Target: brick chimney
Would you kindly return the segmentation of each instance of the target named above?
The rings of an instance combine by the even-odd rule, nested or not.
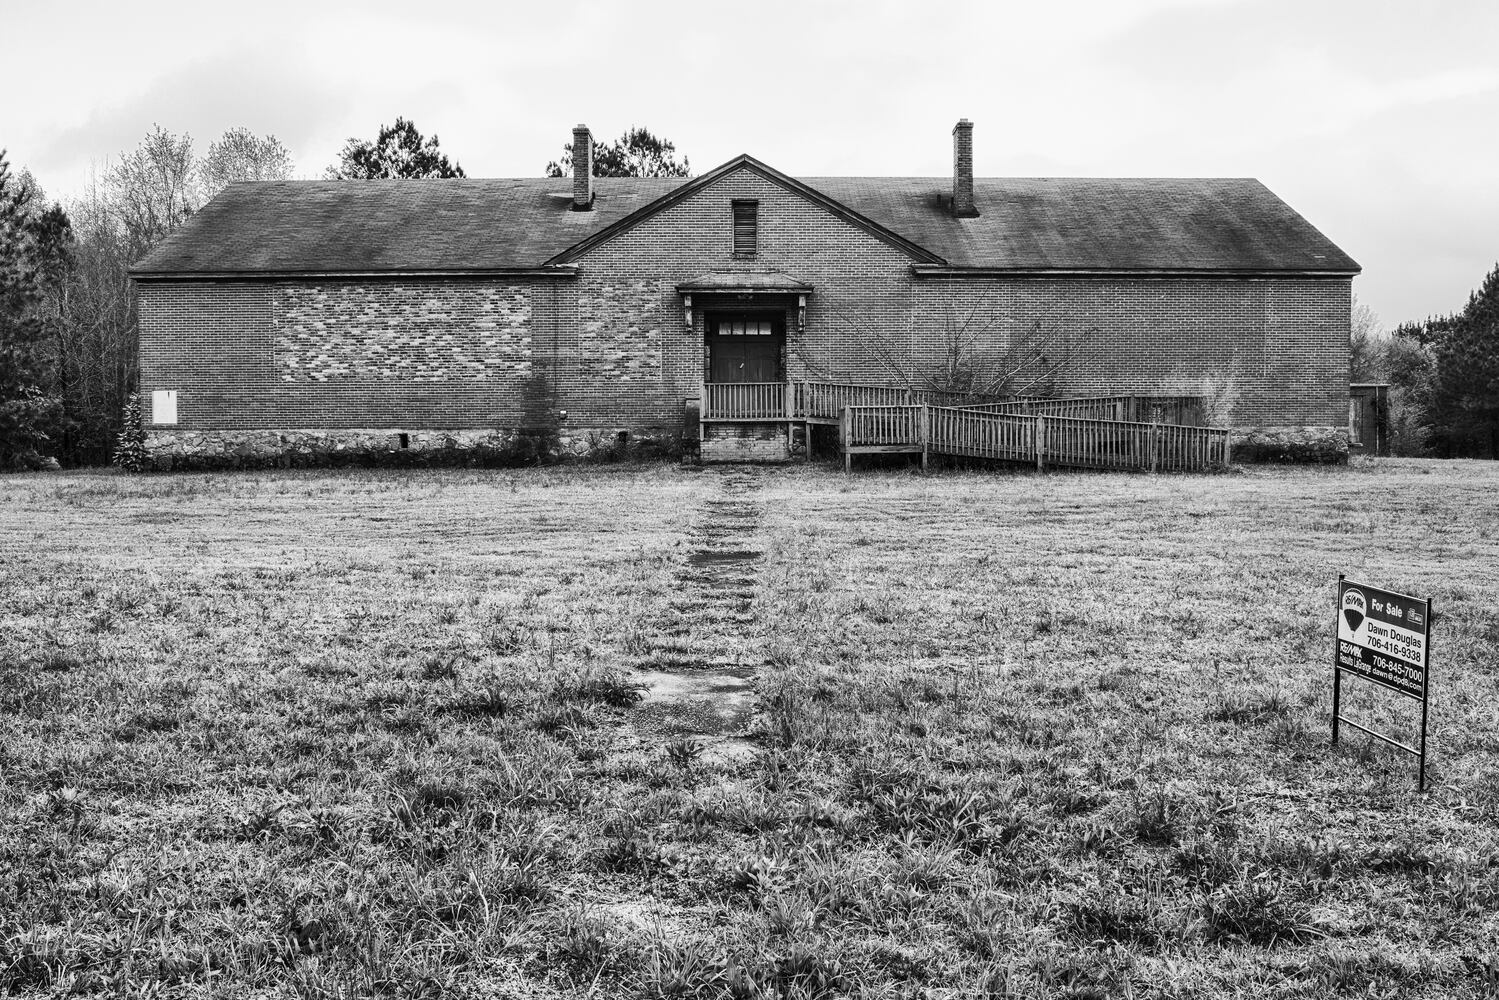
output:
[[[588,211],[592,210],[593,192],[592,176],[593,158],[593,144],[590,130],[585,124],[577,124],[573,130],[572,152],[573,170],[573,203],[572,207],[574,211]]]
[[[972,136],[973,124],[965,118],[959,120],[953,129],[953,181],[952,204],[953,214],[958,217],[975,217],[979,215],[974,199],[973,180],[973,155]]]

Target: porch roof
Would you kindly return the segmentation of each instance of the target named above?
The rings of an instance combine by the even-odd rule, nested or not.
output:
[[[760,271],[711,271],[676,286],[679,293],[686,294],[730,293],[735,294],[793,294],[804,295],[812,293],[813,286],[782,272]]]

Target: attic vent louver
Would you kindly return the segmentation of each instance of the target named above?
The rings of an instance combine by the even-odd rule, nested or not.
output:
[[[732,200],[733,222],[733,252],[735,256],[754,256],[757,250],[758,200]]]

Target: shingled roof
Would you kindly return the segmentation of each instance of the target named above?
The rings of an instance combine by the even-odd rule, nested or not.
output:
[[[748,157],[740,157],[696,179],[595,178],[593,211],[573,212],[570,178],[249,182],[230,185],[132,270],[137,278],[430,272],[471,273],[538,270],[580,243],[641,218],[742,164],[844,209],[851,218],[924,251],[921,263],[960,269],[1007,271],[1358,273],[1358,264],[1261,184],[1250,179],[975,178],[978,218],[955,219],[942,200],[951,189],[950,178],[809,178],[795,181]]]
[[[801,181],[944,258],[953,267],[1010,270],[1153,270],[1358,272],[1359,265],[1259,181],[1251,179],[974,178],[975,202],[981,214],[977,218],[957,219],[938,200],[951,192],[950,178],[808,178]]]

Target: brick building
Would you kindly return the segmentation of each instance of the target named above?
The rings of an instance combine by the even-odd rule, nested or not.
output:
[[[677,436],[708,405],[721,420],[700,425],[704,458],[785,458],[794,440],[747,388],[804,380],[926,386],[1008,372],[1007,389],[1043,384],[1062,394],[1210,395],[1242,438],[1347,448],[1350,283],[1359,266],[1264,186],[1249,179],[1030,179],[973,177],[972,124],[954,127],[952,178],[791,178],[745,154],[693,179],[590,177],[590,132],[574,129],[578,168],[571,179],[235,183],[132,270],[140,291],[140,378],[151,448],[159,457],[217,462],[344,450],[500,446],[514,428],[546,414],[574,450],[617,438]]]

